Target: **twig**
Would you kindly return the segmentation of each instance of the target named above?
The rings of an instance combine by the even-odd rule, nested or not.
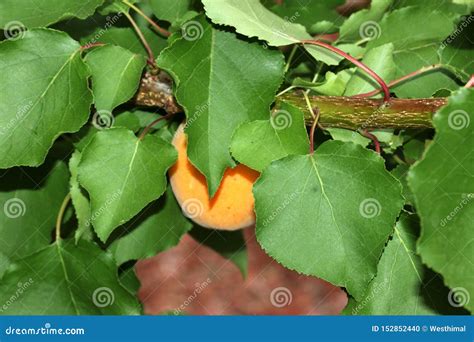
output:
[[[378,82],[381,88],[384,93],[384,102],[390,101],[390,93],[389,88],[382,78],[374,71],[360,61],[341,50],[331,45],[322,42],[317,40],[302,40],[301,43],[303,44],[307,44],[319,46],[329,50],[345,58],[363,70],[367,73]]]
[[[434,65],[423,67],[398,79],[395,80],[388,83],[388,87],[392,87],[397,85],[409,79],[430,71],[440,68],[442,68],[442,65],[438,64],[434,64]],[[378,89],[365,93],[352,96],[354,97],[371,97],[380,93],[382,89]]]
[[[131,15],[126,12],[123,12],[124,14],[130,22],[140,39],[147,52],[148,56],[148,61],[147,59],[148,64],[155,68],[156,68],[156,64],[154,59],[154,55],[152,50],[142,32],[135,21],[132,17]]]
[[[169,37],[171,33],[157,24],[142,11],[138,7],[131,3],[126,0],[122,0],[122,2],[134,10],[139,14],[149,23],[162,35],[165,37]]]
[[[373,143],[375,148],[375,150],[379,155],[381,152],[380,143],[377,137],[371,133],[366,130],[360,130],[361,134],[372,140]]]
[[[158,118],[145,127],[141,133],[138,138],[139,140],[143,140],[143,139],[152,127],[159,122],[163,120],[169,119],[170,117],[174,115],[174,113],[170,113]]]

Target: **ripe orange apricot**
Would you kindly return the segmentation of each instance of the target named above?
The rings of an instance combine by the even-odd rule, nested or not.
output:
[[[212,199],[209,198],[207,185],[205,177],[194,167],[187,157],[187,138],[184,132],[184,125],[180,125],[173,139],[173,144],[179,153],[177,163],[169,170],[170,182],[174,193],[184,213],[195,222],[204,227],[225,230],[235,230],[247,227],[255,223],[254,206],[254,200],[251,187],[258,177],[259,173],[241,164],[232,169],[226,169],[219,187]]]

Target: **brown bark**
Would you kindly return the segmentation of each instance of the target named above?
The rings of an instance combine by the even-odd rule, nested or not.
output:
[[[323,127],[336,127],[354,130],[363,129],[423,129],[432,127],[432,115],[447,102],[445,98],[410,99],[393,99],[384,104],[382,100],[365,98],[336,96],[309,96],[311,107],[318,110],[320,115],[319,122]],[[177,103],[172,92],[172,82],[168,75],[160,71],[158,75],[147,73],[142,80],[135,100],[138,105],[164,108],[169,113],[176,113],[183,110]],[[301,91],[287,93],[279,97],[276,102],[276,109],[284,101],[297,107],[304,113],[306,123],[311,126],[313,119]]]

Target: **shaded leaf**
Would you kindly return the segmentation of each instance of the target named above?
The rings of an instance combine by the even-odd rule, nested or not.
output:
[[[190,233],[190,234],[196,241],[209,247],[214,250],[225,258],[234,263],[240,271],[244,279],[247,275],[248,271],[248,264],[247,251],[243,233],[243,230],[229,231],[216,230],[194,226]]]
[[[76,246],[72,240],[60,240],[32,255],[18,261],[9,267],[0,283],[0,303],[11,303],[6,309],[0,310],[0,314],[15,315],[94,315],[100,314],[117,315],[135,315],[140,313],[140,306],[136,298],[120,285],[116,272],[116,268],[112,256],[92,243],[81,240]],[[9,301],[10,297],[18,292],[19,287],[23,290],[18,300]]]
[[[129,232],[113,242],[109,248],[112,252],[118,265],[130,260],[137,260],[151,257],[178,244],[183,234],[190,230],[192,225],[184,216],[174,197],[170,186],[161,199],[148,206],[140,215],[125,225],[124,231]]]
[[[383,253],[379,263],[376,276],[369,285],[365,297],[359,303],[351,299],[348,306],[345,310],[346,313],[356,315],[432,315],[441,314],[438,310],[448,306],[448,292],[436,296],[431,285],[435,283],[439,284],[438,276],[429,272],[423,265],[420,258],[416,253],[416,241],[418,237],[418,222],[414,216],[404,213],[395,227],[392,239],[388,243]],[[442,287],[437,290],[442,292]]]
[[[474,263],[474,243],[472,237],[472,219],[474,215],[474,152],[472,148],[474,141],[474,89],[461,89],[452,95],[448,100],[448,105],[440,109],[434,116],[433,123],[436,130],[435,138],[426,151],[422,160],[416,163],[412,168],[408,177],[409,185],[413,192],[417,211],[421,219],[421,236],[418,242],[418,251],[424,263],[442,275],[448,287],[474,294],[474,275],[471,268]],[[466,300],[462,304],[473,313],[474,302]]]
[[[0,252],[4,257],[14,260],[27,256],[50,244],[52,235],[55,225],[56,217],[64,198],[67,194],[68,174],[65,164],[58,161],[52,168],[48,165],[34,170],[26,168],[17,168],[8,170],[0,179],[1,188],[0,197]],[[36,176],[31,173],[37,172]]]

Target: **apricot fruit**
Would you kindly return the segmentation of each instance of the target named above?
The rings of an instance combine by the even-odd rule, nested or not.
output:
[[[220,186],[214,196],[210,198],[205,177],[192,165],[187,156],[187,140],[183,123],[176,132],[172,142],[178,152],[178,159],[176,163],[169,171],[170,181],[175,196],[185,215],[201,226],[208,228],[226,230],[235,230],[248,227],[255,223],[254,202],[252,186],[260,174],[242,164],[225,170]]]

